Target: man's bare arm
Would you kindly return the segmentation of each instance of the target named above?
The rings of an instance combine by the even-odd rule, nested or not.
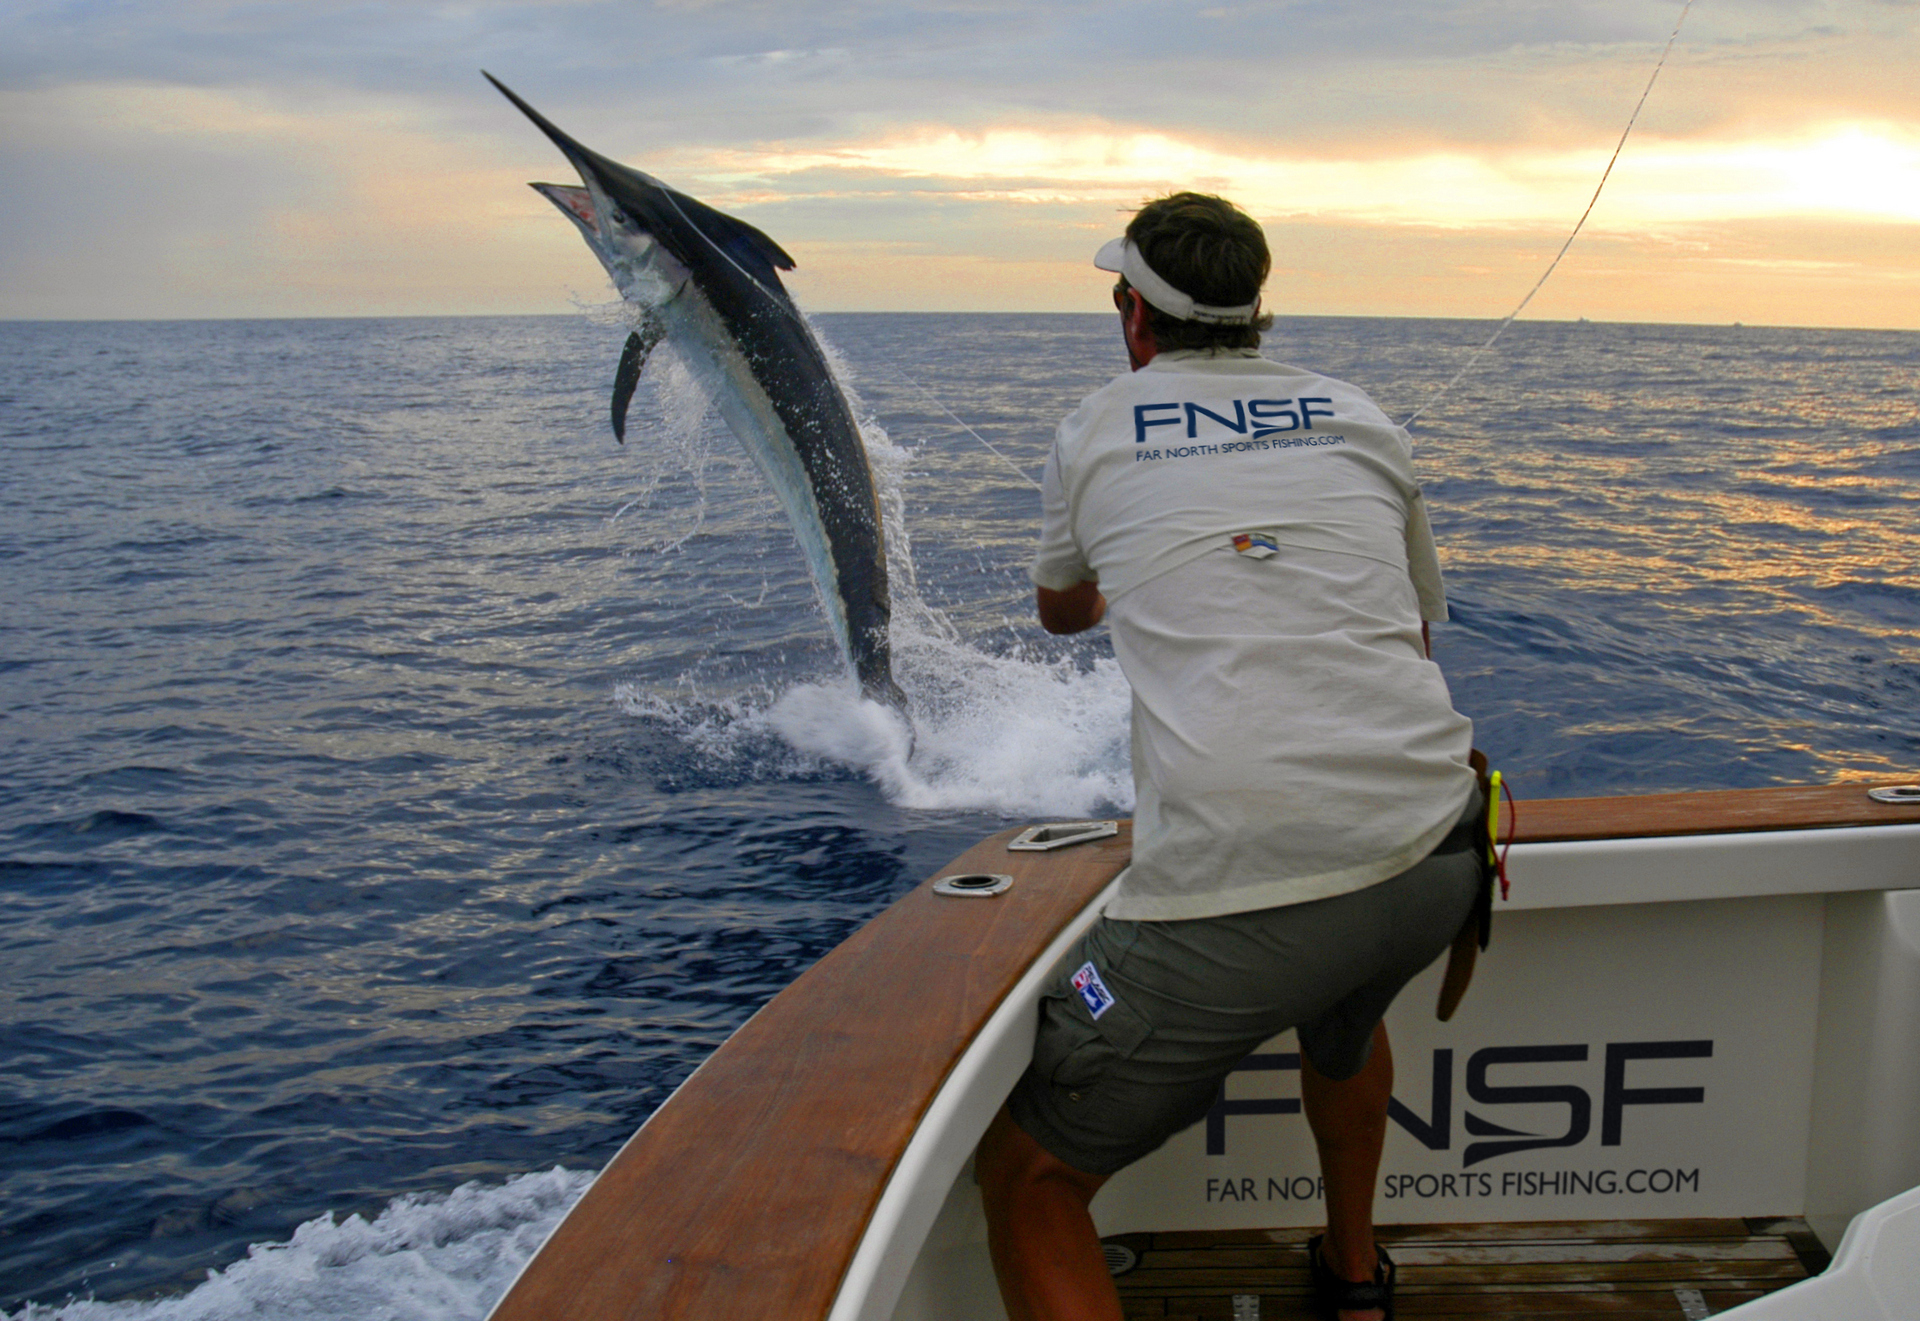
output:
[[[1085,580],[1068,589],[1056,591],[1043,587],[1036,587],[1036,610],[1042,627],[1050,633],[1061,635],[1075,634],[1093,627],[1104,618],[1106,603],[1095,580]]]

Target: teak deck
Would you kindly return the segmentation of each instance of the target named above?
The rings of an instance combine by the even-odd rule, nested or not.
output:
[[[1593,1318],[1605,1321],[1672,1321],[1718,1313],[1826,1269],[1827,1254],[1803,1221],[1795,1219],[1698,1219],[1381,1227],[1379,1238],[1397,1262],[1396,1315],[1471,1321],[1545,1321],[1550,1318]],[[1115,1238],[1141,1254],[1138,1266],[1116,1280],[1129,1321],[1306,1321],[1319,1315],[1311,1308],[1305,1245],[1310,1229],[1134,1234]]]

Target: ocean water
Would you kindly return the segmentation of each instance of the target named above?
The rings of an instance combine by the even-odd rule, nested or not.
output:
[[[1056,418],[1125,364],[1110,316],[820,316],[855,394],[890,511],[901,680],[914,699],[915,745],[852,699],[775,502],[671,357],[650,366],[624,449],[611,443],[605,401],[621,334],[606,317],[0,325],[0,1314],[10,1318],[478,1318],[619,1142],[750,1012],[866,919],[983,834],[1026,819],[1127,810],[1126,693],[1102,634],[1053,640],[1034,626],[1026,577],[1041,462]],[[1914,333],[1520,323],[1414,429],[1455,610],[1434,640],[1456,697],[1522,798],[1920,775],[1920,344]],[[1397,417],[1413,411],[1487,335],[1482,322],[1283,319],[1267,352],[1361,383]]]

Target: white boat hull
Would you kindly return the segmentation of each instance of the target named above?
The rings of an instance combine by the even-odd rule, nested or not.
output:
[[[1438,966],[1412,984],[1389,1016],[1398,1079],[1376,1216],[1394,1224],[1803,1216],[1831,1249],[1856,1214],[1920,1182],[1920,888],[1920,830],[1889,827],[1537,844],[1513,850],[1514,889],[1464,1005],[1450,1024],[1434,1019]],[[832,1313],[833,1321],[919,1321],[1001,1316],[966,1156],[1028,1056],[1039,975],[1001,1009],[936,1100],[887,1193]],[[1102,1234],[1318,1225],[1323,1218],[1314,1148],[1298,1108],[1297,1048],[1290,1033],[1270,1043],[1227,1083],[1224,1108],[1109,1182],[1093,1205]],[[1897,1315],[1920,1317],[1920,1288]],[[1912,1252],[1920,1260],[1920,1216],[1914,1216]]]

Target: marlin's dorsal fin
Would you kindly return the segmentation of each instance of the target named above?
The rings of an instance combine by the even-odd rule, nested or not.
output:
[[[773,288],[785,290],[774,271],[795,269],[796,262],[772,238],[753,226],[682,193],[663,186],[661,190],[668,195],[684,216],[709,242],[735,260],[758,279],[770,282]]]

